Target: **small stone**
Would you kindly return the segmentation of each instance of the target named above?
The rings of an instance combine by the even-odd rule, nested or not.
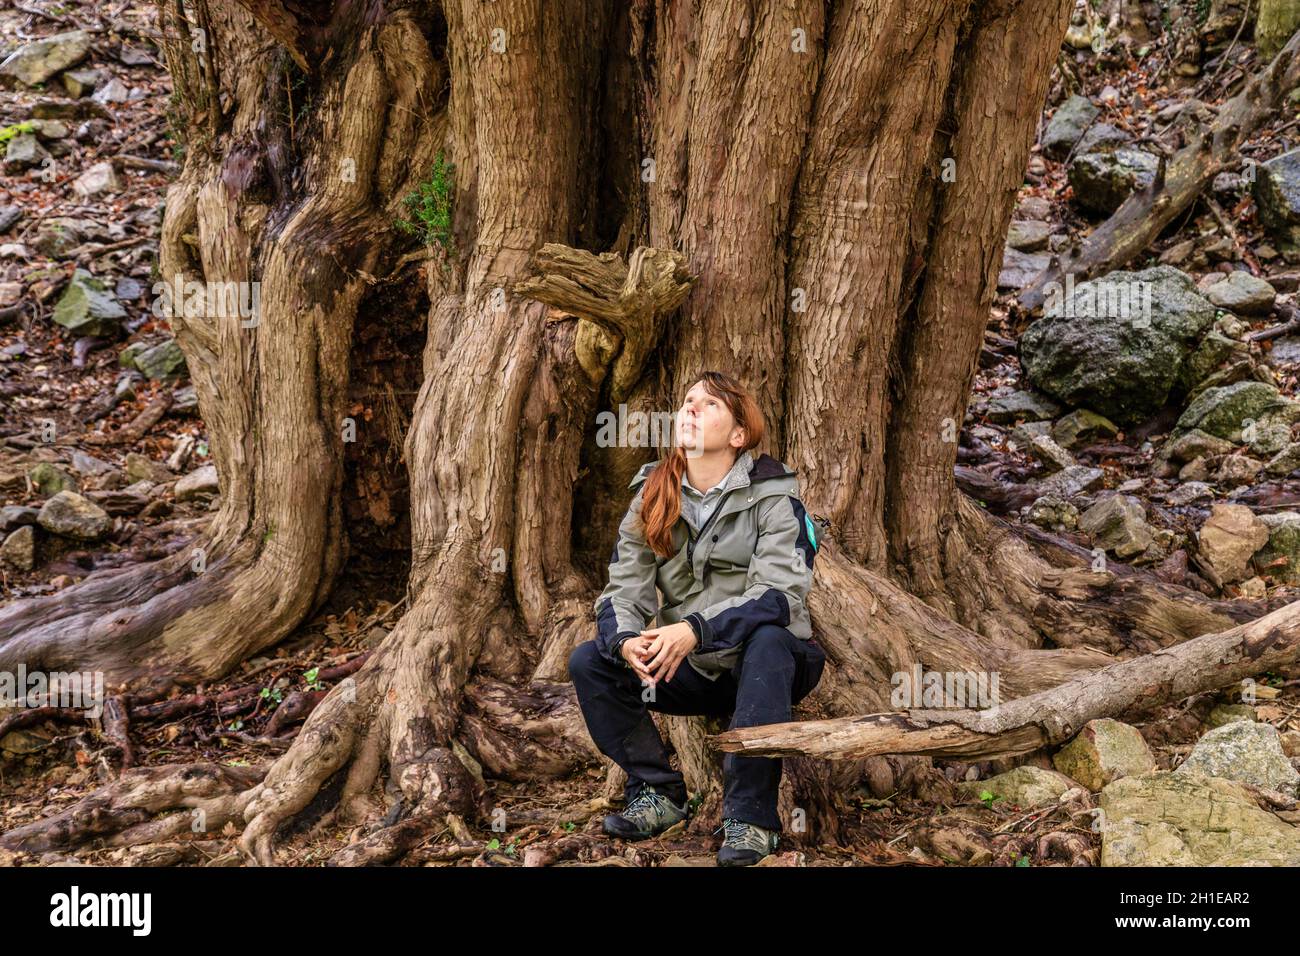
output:
[[[1014,220],[1010,223],[1007,239],[1007,245],[1016,250],[1027,252],[1039,251],[1046,248],[1053,227],[1048,223],[1034,220],[1022,221]]]
[[[1105,475],[1102,469],[1076,465],[1064,469],[1034,483],[1033,487],[1038,497],[1049,496],[1069,499],[1098,486],[1104,479]]]
[[[1205,482],[1191,481],[1181,484],[1166,495],[1165,500],[1169,505],[1177,507],[1189,505],[1199,501],[1213,500],[1214,492],[1211,486]]]
[[[1052,437],[1064,448],[1074,448],[1097,440],[1112,438],[1118,434],[1118,426],[1103,416],[1086,409],[1077,409],[1060,418],[1052,427]]]
[[[133,356],[133,364],[147,379],[172,382],[183,378],[188,374],[184,356],[174,339],[168,339],[158,345],[136,352]]]
[[[80,336],[113,337],[121,329],[121,320],[126,317],[126,312],[104,285],[86,270],[77,268],[70,283],[54,310],[54,321]]]
[[[35,566],[35,537],[31,525],[25,525],[8,534],[0,546],[0,562],[8,564],[22,571],[31,571]]]
[[[1140,501],[1128,495],[1117,494],[1096,503],[1079,517],[1079,529],[1091,536],[1095,546],[1111,552],[1121,558],[1128,558],[1146,551],[1154,542],[1151,528],[1145,520],[1145,511]]]
[[[1231,489],[1252,483],[1263,468],[1264,463],[1240,454],[1233,454],[1224,458],[1214,476],[1214,482],[1222,488]]]
[[[219,490],[218,476],[215,465],[205,465],[179,479],[176,483],[174,489],[174,495],[177,501],[182,501],[217,494]]]
[[[79,197],[86,198],[103,193],[116,193],[122,191],[123,183],[112,163],[107,160],[93,165],[86,169],[73,183],[73,189]]]
[[[55,466],[47,462],[41,462],[31,468],[28,475],[34,487],[40,495],[48,497],[65,490],[76,491],[80,489],[77,479]]]
[[[1125,776],[1145,773],[1156,768],[1155,758],[1137,728],[1112,719],[1090,720],[1079,733],[1052,757],[1055,768],[1091,791],[1096,791]]]
[[[1251,600],[1264,598],[1267,592],[1267,588],[1266,584],[1262,578],[1255,576],[1242,581],[1238,586],[1239,593],[1242,598]]]
[[[990,421],[997,423],[1008,423],[1018,420],[1032,421],[1053,419],[1062,412],[1061,406],[1054,400],[1040,393],[1021,390],[990,399],[987,405],[986,416]]]
[[[1290,442],[1270,460],[1264,465],[1264,472],[1270,476],[1279,477],[1286,477],[1300,467],[1300,442]]]
[[[1192,429],[1167,442],[1162,456],[1174,462],[1188,462],[1205,456],[1214,457],[1229,454],[1234,448],[1233,443],[1198,429]]]
[[[1243,580],[1248,576],[1251,557],[1269,542],[1269,527],[1244,504],[1216,504],[1198,534],[1199,552],[1202,560],[1208,564],[1221,583],[1230,583]]]
[[[1030,454],[1044,464],[1049,471],[1058,471],[1078,464],[1071,454],[1055,442],[1051,437],[1044,435],[1031,436],[1028,450]]]
[[[99,88],[92,97],[93,101],[102,104],[125,102],[129,97],[129,92],[123,83],[116,78],[112,78],[109,82]]]
[[[1003,803],[1025,809],[1058,803],[1063,795],[1076,787],[1075,781],[1061,773],[1041,767],[1025,764],[983,780],[963,782],[956,785],[957,792],[978,800],[981,794],[986,791],[1001,799]]]
[[[101,80],[101,74],[92,68],[66,71],[61,77],[65,88],[72,97],[79,98],[90,95]]]
[[[1241,315],[1267,315],[1272,310],[1277,293],[1269,283],[1244,271],[1235,270],[1223,280],[1212,285],[1205,293],[1207,299],[1216,306]]]
[[[1210,729],[1219,727],[1234,721],[1244,721],[1253,722],[1257,719],[1253,707],[1246,704],[1216,704],[1207,716],[1206,723]]]
[[[4,170],[11,175],[43,164],[50,154],[33,133],[22,133],[11,138],[8,143],[4,160]]]
[[[1060,532],[1072,531],[1078,526],[1079,510],[1075,505],[1053,496],[1044,496],[1037,499],[1029,506],[1026,517],[1031,523],[1049,530]]]
[[[70,491],[61,491],[47,501],[41,509],[38,519],[40,526],[53,534],[84,541],[96,541],[103,537],[111,527],[112,520],[106,512],[81,495]]]

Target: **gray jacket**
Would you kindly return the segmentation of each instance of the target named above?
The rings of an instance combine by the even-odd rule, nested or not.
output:
[[[806,600],[812,582],[817,540],[816,526],[801,504],[795,471],[764,453],[746,469],[733,469],[719,503],[700,529],[691,525],[685,511],[671,532],[676,553],[666,560],[653,553],[644,537],[639,518],[644,481],[659,462],[646,463],[628,487],[638,489],[622,522],[609,566],[609,582],[595,602],[598,649],[611,661],[626,665],[619,652],[622,641],[640,633],[655,616],[660,627],[686,620],[701,642],[687,659],[697,672],[713,680],[738,663],[743,645],[756,628],[767,623],[785,627],[802,640],[812,639]]]

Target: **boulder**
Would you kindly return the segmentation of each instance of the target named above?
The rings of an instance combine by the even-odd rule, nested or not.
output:
[[[1089,408],[1115,422],[1126,425],[1152,415],[1171,398],[1185,362],[1214,323],[1216,309],[1200,294],[1189,276],[1169,266],[1158,266],[1138,272],[1114,272],[1095,281],[1074,285],[1068,279],[1063,289],[1050,289],[1044,316],[1029,325],[1019,343],[1021,362],[1030,383],[1070,407]]]
[[[83,269],[77,269],[54,311],[53,320],[79,336],[113,337],[121,330],[121,320],[126,317],[126,313],[113,294],[102,282]]]
[[[1080,732],[1052,757],[1055,768],[1093,792],[1122,777],[1145,773],[1155,768],[1155,759],[1145,741],[1135,727],[1108,718],[1103,718],[1088,722]]]
[[[1044,154],[1055,160],[1063,160],[1099,114],[1100,110],[1085,97],[1080,95],[1072,95],[1057,108],[1044,130],[1041,143]]]
[[[1198,533],[1199,555],[1223,584],[1244,580],[1251,575],[1251,559],[1269,540],[1269,527],[1244,504],[1216,504]]]
[[[1206,298],[1214,305],[1240,315],[1259,316],[1268,315],[1272,310],[1276,297],[1276,291],[1267,281],[1253,276],[1248,272],[1236,269],[1221,280],[1209,286],[1205,293]]]
[[[83,541],[97,541],[111,529],[112,521],[109,515],[96,505],[81,495],[70,491],[61,491],[44,503],[37,520],[42,528],[56,535]]]
[[[1078,205],[1084,210],[1102,215],[1111,215],[1133,191],[1148,187],[1153,182],[1158,165],[1158,157],[1140,149],[1120,148],[1112,151],[1094,152],[1078,155],[1071,161],[1068,171],[1068,178]]]
[[[45,82],[53,76],[83,60],[91,48],[91,34],[82,30],[73,30],[26,43],[13,52],[0,63],[0,82],[11,86],[15,80],[31,87]]]
[[[1300,829],[1263,810],[1245,787],[1230,780],[1187,773],[1157,771],[1118,779],[1103,789],[1098,802],[1103,815],[1101,866],[1300,866]]]
[[[1268,723],[1238,720],[1229,722],[1204,734],[1186,759],[1174,772],[1178,774],[1195,774],[1228,779],[1284,794],[1293,798],[1300,794],[1300,775],[1283,752],[1277,729]]]
[[[1265,464],[1264,473],[1274,477],[1286,477],[1300,467],[1300,442],[1290,442]]]

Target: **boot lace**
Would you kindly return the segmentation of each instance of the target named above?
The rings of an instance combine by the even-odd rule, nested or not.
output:
[[[768,831],[755,825],[731,818],[724,820],[723,825],[713,832],[716,833],[725,831],[724,846],[736,849],[747,849],[766,854],[772,850],[772,843]]]

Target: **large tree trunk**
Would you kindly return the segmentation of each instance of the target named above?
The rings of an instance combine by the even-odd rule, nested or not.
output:
[[[166,209],[164,273],[264,283],[262,324],[250,331],[229,320],[176,320],[221,474],[223,508],[202,544],[213,556],[197,578],[178,561],[85,582],[72,592],[0,613],[0,661],[94,662],[127,683],[215,676],[290,631],[323,599],[345,555],[339,499],[346,392],[352,366],[368,362],[361,331],[386,321],[381,290],[422,281],[429,322],[419,390],[404,451],[410,477],[411,563],[406,614],[351,681],[327,694],[283,757],[250,779],[212,776],[197,795],[164,775],[139,776],[9,843],[49,846],[141,824],[168,799],[199,801],[225,819],[244,819],[243,849],[257,862],[273,862],[277,830],[322,803],[336,822],[376,822],[337,862],[393,861],[452,817],[488,817],[482,775],[517,780],[564,773],[597,759],[563,670],[570,649],[593,634],[591,610],[633,471],[659,449],[603,446],[593,426],[599,410],[669,411],[703,368],[727,368],[751,384],[772,424],[765,449],[798,468],[808,509],[830,522],[809,605],[832,666],[802,710],[834,718],[887,710],[891,674],[912,668],[998,670],[1009,697],[1035,694],[1111,663],[1234,626],[1263,609],[1216,604],[1123,568],[1094,574],[1080,549],[1011,528],[962,498],[953,485],[957,446],[1011,211],[1070,0],[723,3],[510,0],[342,4],[313,18],[276,0],[242,0],[242,7],[191,7],[213,40],[197,59],[179,42],[170,53],[194,144]],[[835,839],[835,793],[862,778],[887,790],[911,763],[875,752],[847,762],[789,759],[781,806],[804,808],[811,826],[795,840]],[[440,151],[454,163],[450,240],[419,253],[393,226]],[[704,743],[711,721],[664,718],[690,787],[706,796],[695,826],[717,823],[720,756]]]

